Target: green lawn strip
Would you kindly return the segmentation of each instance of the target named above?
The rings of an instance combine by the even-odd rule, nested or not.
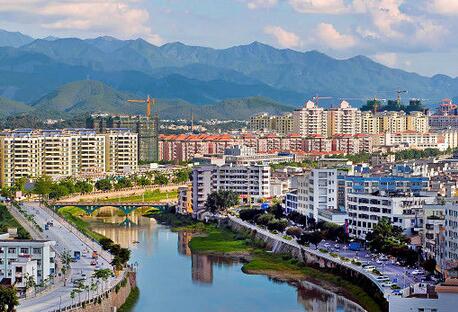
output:
[[[0,233],[6,233],[9,227],[10,228],[17,228],[17,234],[19,239],[31,239],[30,235],[14,217],[12,216],[4,205],[0,205]]]
[[[134,195],[122,197],[112,197],[100,200],[97,200],[97,202],[127,202],[131,203],[140,202],[156,202],[169,199],[170,200],[176,200],[178,196],[178,192],[176,190],[167,192],[162,192],[159,190],[152,191],[147,191],[142,195]]]
[[[117,311],[120,312],[128,312],[132,311],[136,304],[140,295],[140,292],[138,287],[136,287],[132,289],[129,295],[124,303]]]
[[[245,240],[241,240],[237,239],[235,235],[231,231],[227,230],[222,230],[214,228],[208,228],[204,236],[199,236],[193,237],[189,244],[192,251],[199,252],[210,252],[233,253],[245,253],[251,251],[251,247],[246,244]]]
[[[82,210],[76,207],[65,207],[60,209],[59,209],[58,213],[65,219],[70,223],[75,226],[78,230],[87,236],[97,241],[106,237],[90,229],[90,224],[82,219],[80,216],[85,213]]]

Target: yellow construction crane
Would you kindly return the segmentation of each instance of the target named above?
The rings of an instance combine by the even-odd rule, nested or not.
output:
[[[151,116],[151,109],[152,105],[155,105],[156,101],[156,99],[154,98],[150,98],[149,94],[146,100],[144,100],[130,99],[126,101],[133,103],[146,103],[147,105],[146,111],[146,115],[149,119]]]

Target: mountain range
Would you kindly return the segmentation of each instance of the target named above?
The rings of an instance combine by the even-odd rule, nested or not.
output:
[[[282,106],[298,106],[314,95],[329,96],[334,100],[319,102],[325,105],[334,105],[342,98],[349,98],[353,104],[362,105],[368,97],[376,96],[394,99],[396,88],[408,90],[408,96],[429,99],[427,104],[435,104],[442,97],[458,98],[458,79],[442,75],[427,77],[384,66],[364,56],[356,56],[348,59],[338,60],[316,51],[300,52],[288,49],[277,49],[259,42],[222,49],[186,45],[178,42],[155,46],[141,39],[131,40],[121,40],[111,37],[99,37],[94,39],[56,38],[34,39],[23,34],[0,31],[0,96],[43,110],[67,113],[76,113],[101,110],[129,112],[130,108],[126,103],[120,104],[119,94],[142,98],[150,95],[159,99],[161,103],[185,103],[189,105],[209,107],[213,105],[223,105],[229,99],[250,102],[253,98]],[[88,94],[76,94],[74,90],[81,90],[72,82],[90,81],[94,85],[94,80],[102,82],[102,85],[84,90],[99,90],[102,95],[94,98]],[[70,96],[71,100],[55,97],[56,91]],[[19,105],[17,111],[25,108]]]
[[[62,118],[67,119],[93,112],[103,112],[137,114],[144,114],[147,106],[141,103],[131,103],[126,100],[136,97],[133,95],[119,91],[99,81],[84,80],[66,84],[53,91],[29,105],[4,98],[0,98],[0,116],[7,117],[19,113],[29,114],[41,118]],[[159,99],[157,105],[153,107],[153,112],[158,112],[162,119],[188,119],[193,115],[195,119],[204,119],[243,120],[247,119],[253,114],[263,112],[278,114],[290,111],[294,108],[287,106],[263,97],[248,97],[240,99],[228,99],[214,104],[202,105],[197,105],[181,100],[167,100]]]

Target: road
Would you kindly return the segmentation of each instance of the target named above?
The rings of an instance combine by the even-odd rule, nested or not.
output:
[[[92,259],[89,258],[92,252],[88,252],[87,257],[83,257],[77,262],[71,264],[71,272],[65,287],[62,282],[46,293],[29,298],[20,301],[20,304],[17,309],[18,312],[34,312],[38,311],[43,312],[50,311],[72,304],[72,300],[69,293],[73,290],[71,280],[72,276],[81,276],[81,273],[85,273],[88,278],[93,274],[95,267],[90,264]],[[55,249],[56,253],[61,254],[65,250],[71,251],[72,255],[75,250],[83,252],[83,250],[92,251],[93,246],[83,242],[73,228],[67,228],[59,223],[51,211],[45,208],[41,208],[37,203],[24,203],[23,206],[28,212],[34,215],[37,223],[44,228],[45,223],[52,220],[55,225],[44,231],[48,239],[56,241]],[[98,262],[101,268],[112,268],[108,260],[99,257]],[[104,286],[105,290],[116,282],[116,278],[111,278]],[[81,300],[87,299],[87,293],[81,293]],[[73,302],[77,302],[78,298]]]
[[[357,254],[355,251],[343,250],[333,250],[330,248],[325,248],[323,244],[328,243],[333,246],[337,243],[330,241],[323,241],[318,245],[318,249],[327,249],[347,258],[356,258],[361,262],[368,262],[368,264],[374,265],[383,275],[388,276],[392,282],[395,281],[397,285],[403,288],[407,287],[417,282],[420,282],[421,277],[413,277],[410,273],[414,270],[393,264],[388,261],[378,264],[369,257],[365,256],[370,253],[366,251],[359,251]],[[230,216],[231,219],[248,227],[271,237],[274,237],[278,240],[294,246],[300,246],[295,240],[288,241],[281,237],[285,234],[274,234],[267,230],[258,227],[252,224],[235,217]],[[322,253],[315,249],[313,245],[313,247],[301,247],[313,253],[318,251],[322,257],[328,257],[334,261],[344,263],[336,258],[332,258],[328,253]],[[360,266],[356,266],[346,261],[345,265],[352,267],[357,271],[364,271]],[[384,287],[380,286],[387,297],[390,293],[393,291],[388,287]],[[369,277],[375,278],[375,275],[367,273],[365,274]],[[374,282],[380,285],[383,284],[380,282]]]
[[[318,246],[319,249],[328,249],[328,250],[336,253],[340,256],[346,257],[352,259],[358,259],[362,263],[372,265],[385,276],[388,276],[392,282],[396,282],[395,283],[402,288],[407,287],[415,283],[420,281],[420,277],[412,277],[411,272],[415,269],[409,269],[391,262],[392,261],[381,261],[381,263],[377,263],[374,259],[374,255],[366,250],[354,251],[348,250],[343,250],[343,244],[339,244],[340,248],[336,250],[334,247],[337,242],[329,241],[322,241]],[[325,247],[324,243],[328,243],[331,247],[327,248]]]

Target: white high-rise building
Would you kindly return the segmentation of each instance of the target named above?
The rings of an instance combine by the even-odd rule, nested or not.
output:
[[[312,101],[308,101],[303,108],[297,109],[293,112],[292,132],[304,136],[316,135],[317,134],[326,137],[328,136],[328,125],[327,127],[328,119],[328,112],[323,109],[319,107]]]
[[[330,136],[337,134],[352,134],[352,135],[361,133],[361,111],[357,108],[351,107],[350,103],[346,101],[342,101],[338,107],[329,109],[327,114],[328,134]]]
[[[193,213],[198,213],[205,208],[205,203],[209,194],[215,191],[222,190],[232,191],[239,195],[242,201],[253,203],[264,198],[270,197],[270,167],[259,165],[238,165],[226,164],[221,166],[212,165],[208,166],[202,166],[194,168],[192,175],[192,193]]]
[[[310,173],[297,177],[297,192],[298,212],[311,218],[318,220],[319,210],[337,210],[337,169],[313,169]]]
[[[445,224],[445,253],[446,267],[452,267],[458,265],[458,199],[453,198],[446,201]]]

